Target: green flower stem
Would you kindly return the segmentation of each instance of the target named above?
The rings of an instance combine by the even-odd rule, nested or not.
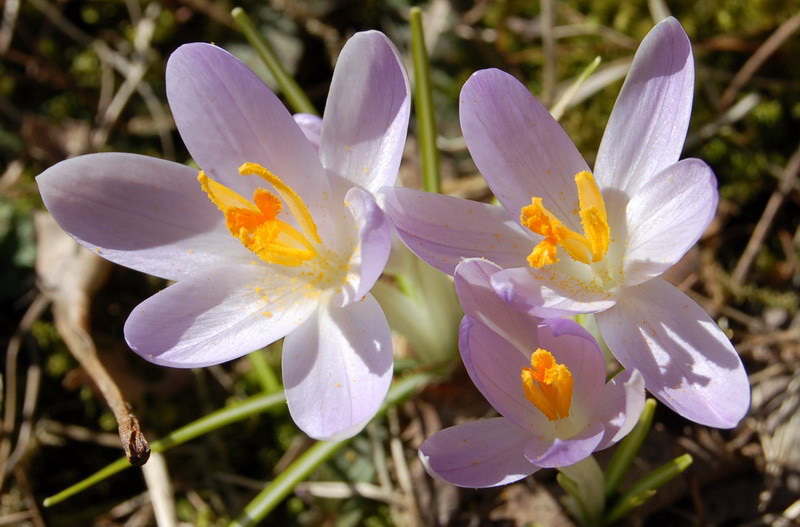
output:
[[[656,490],[687,469],[691,464],[693,460],[690,454],[685,454],[666,463],[647,474],[622,495],[615,506],[608,514],[605,519],[605,524],[612,524],[622,518],[632,510],[654,495]]]
[[[171,448],[227,425],[261,413],[284,404],[285,400],[285,395],[281,392],[272,394],[262,394],[252,397],[234,405],[218,410],[174,431],[163,438],[150,444],[152,452],[163,452]],[[107,478],[132,466],[124,456],[89,477],[44,500],[43,505],[47,507],[53,506]]]
[[[278,393],[282,388],[281,383],[266,357],[266,350],[258,350],[249,354],[248,358],[261,385],[262,389],[265,393]]]
[[[272,74],[289,104],[295,112],[319,115],[316,109],[292,76],[285,68],[279,59],[274,49],[267,39],[258,31],[251,19],[241,7],[235,7],[231,13],[240,30],[251,45],[257,52]]]
[[[656,404],[655,399],[648,399],[645,404],[645,407],[636,425],[633,429],[619,444],[605,472],[605,496],[610,496],[616,491],[630,467],[651,427]]]
[[[569,482],[559,480],[559,483],[568,483],[565,488],[581,505],[586,516],[584,523],[588,525],[598,525],[603,515],[605,503],[603,472],[593,455],[572,465],[558,468],[559,473],[570,480]]]
[[[422,19],[422,10],[418,7],[412,7],[410,11],[411,43],[414,74],[414,100],[418,142],[420,154],[424,189],[429,192],[440,193],[440,170],[439,151],[436,143],[437,131],[432,96],[432,89],[429,59],[425,46]]]
[[[315,470],[349,442],[352,438],[333,442],[317,442],[265,487],[245,508],[243,512],[229,524],[229,527],[241,527],[257,525],[278,505],[290,494],[297,484],[304,480]],[[388,395],[376,417],[383,415],[390,407],[407,399],[437,376],[434,372],[422,372],[406,376],[396,381],[389,391]]]

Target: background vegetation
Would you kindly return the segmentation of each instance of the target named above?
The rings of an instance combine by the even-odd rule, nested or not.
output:
[[[269,371],[280,371],[278,349],[216,367],[189,371],[166,370],[145,362],[127,349],[121,334],[125,318],[136,304],[166,285],[161,280],[89,259],[62,267],[76,256],[47,221],[33,177],[65,157],[96,151],[134,152],[185,162],[189,160],[165,105],[164,68],[168,55],[183,42],[211,41],[237,54],[271,84],[271,77],[236,28],[229,9],[240,4],[267,35],[318,109],[322,112],[335,57],[348,36],[363,29],[381,29],[409,56],[408,0],[211,1],[207,0],[5,0],[0,31],[0,345],[4,351],[0,442],[0,525],[155,525],[173,517],[185,525],[226,525],[262,487],[310,446],[281,406],[174,448],[148,463],[150,474],[131,469],[47,510],[42,501],[121,456],[116,417],[99,393],[96,366],[76,360],[75,332],[88,329],[100,360],[133,409],[151,442],[196,418],[267,389]],[[751,375],[754,402],[749,417],[734,431],[718,431],[693,425],[661,407],[633,475],[640,474],[677,455],[690,452],[696,463],[627,521],[647,525],[787,525],[800,516],[800,316],[798,312],[800,205],[800,3],[796,0],[650,0],[488,1],[434,0],[422,4],[431,59],[445,192],[482,201],[492,198],[461,140],[457,114],[458,91],[472,71],[492,66],[511,72],[549,105],[597,55],[603,62],[562,116],[562,124],[591,163],[632,53],[655,21],[670,13],[680,20],[693,42],[697,66],[696,102],[684,157],[701,157],[715,169],[722,198],[716,219],[700,243],[672,272],[669,278],[697,299],[731,335]],[[548,471],[501,490],[461,491],[428,479],[416,457],[416,446],[435,430],[462,420],[488,415],[489,409],[455,360],[449,374],[379,420],[327,462],[268,518],[268,525],[571,525],[556,501],[561,493]],[[401,177],[406,186],[420,186],[413,124]],[[400,356],[425,359],[425,352],[397,337]],[[441,327],[442,339],[451,338],[455,327]]]

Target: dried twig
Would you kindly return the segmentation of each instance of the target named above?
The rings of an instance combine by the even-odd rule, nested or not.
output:
[[[554,11],[553,0],[541,0],[541,19],[542,43],[544,56],[543,73],[542,101],[545,106],[549,107],[555,99],[556,75],[556,58],[554,30]]]
[[[775,32],[765,41],[746,62],[735,76],[720,98],[719,107],[723,109],[727,108],[734,100],[739,92],[748,82],[769,57],[776,52],[785,41],[796,31],[800,28],[800,12],[796,14],[781,24]]]
[[[771,196],[753,232],[749,241],[732,274],[732,280],[734,284],[742,284],[755,258],[757,253],[770,229],[777,213],[786,197],[794,186],[800,172],[800,144],[790,159],[784,170],[778,187]]]

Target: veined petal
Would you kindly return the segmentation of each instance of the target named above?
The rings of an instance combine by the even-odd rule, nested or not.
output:
[[[193,275],[174,284],[139,304],[127,319],[124,330],[126,340],[131,349],[144,358],[159,365],[182,368],[202,367],[226,362],[263,347],[281,338],[302,324],[318,305],[313,291],[303,283],[300,269],[281,266],[253,265],[237,265],[217,268],[209,272]]]
[[[410,104],[408,80],[394,45],[379,31],[367,31],[356,34],[348,40],[338,58],[323,119],[320,148],[320,157],[325,168],[372,192],[386,185],[393,185],[396,178],[406,138],[410,111]]]
[[[163,278],[176,280],[221,266],[255,261],[256,257],[227,231],[222,217],[197,184],[196,171],[180,164],[139,155],[119,153],[102,153],[76,157],[56,164],[36,178],[45,205],[61,227],[87,248],[112,262]]]
[[[298,113],[293,115],[293,118],[309,142],[310,142],[317,152],[319,151],[321,137],[322,119],[316,115],[304,113]]]
[[[256,187],[264,187],[264,180],[255,176],[240,176],[238,169],[244,163],[257,163],[276,175],[301,196],[322,227],[327,223],[321,215],[330,197],[329,182],[313,147],[282,103],[250,69],[231,54],[214,45],[201,43],[181,45],[169,58],[166,72],[167,96],[177,126],[182,138],[193,158],[209,177],[247,197],[251,196]]]
[[[463,134],[473,159],[495,195],[512,216],[517,217],[523,207],[531,204],[531,197],[541,197],[545,207],[574,231],[581,232],[580,219],[574,211],[578,210],[578,197],[574,181],[575,175],[589,168],[571,140],[550,114],[517,79],[499,70],[489,69],[473,73],[462,89],[460,99],[460,121]]]
[[[629,369],[620,373],[605,385],[600,403],[600,407],[597,417],[605,426],[605,435],[596,449],[601,450],[614,444],[627,435],[637,423],[645,406],[644,379],[638,371]]]
[[[695,244],[714,217],[718,199],[716,179],[712,171],[703,161],[696,159],[686,159],[666,168],[645,187],[641,187],[632,197],[626,209],[626,225],[629,230],[624,259],[625,273],[624,286],[631,286],[639,284],[661,274],[673,265]]]
[[[525,445],[530,440],[530,434],[507,419],[500,417],[465,423],[442,430],[428,438],[420,445],[419,452],[420,458],[428,473],[441,480],[457,486],[475,488],[491,487],[508,484],[520,480],[539,469],[530,463],[522,453]]]
[[[471,258],[462,261],[456,268],[454,278],[454,283],[457,295],[465,314],[482,323],[520,349],[534,350],[540,347],[537,330],[538,320],[510,307],[495,291],[492,287],[490,279],[493,274],[502,270],[500,266],[487,260],[476,258]]]
[[[539,327],[539,347],[550,351],[557,362],[566,365],[573,377],[574,389],[569,417],[571,421],[584,422],[591,420],[597,412],[598,406],[602,396],[606,377],[604,356],[597,342],[591,334],[578,323],[565,318],[543,320]]]
[[[582,432],[568,439],[564,439],[557,437],[539,437],[534,435],[525,446],[524,455],[530,462],[544,468],[558,468],[572,465],[584,459],[593,453],[604,436],[604,427],[600,422],[589,423]]]
[[[536,406],[526,399],[520,375],[523,368],[530,366],[532,350],[520,350],[486,326],[466,315],[460,325],[459,348],[466,369],[474,384],[489,402],[500,414],[514,422],[518,426],[544,437],[556,437],[555,426]]]
[[[456,267],[462,259],[475,257],[488,259],[503,267],[523,266],[534,242],[522,229],[518,222],[502,208],[478,202],[415,190],[400,188],[384,188],[381,193],[385,198],[385,210],[392,220],[402,240],[412,251],[429,264],[450,275],[454,273]]]
[[[380,407],[391,383],[393,358],[390,331],[382,310],[373,297],[367,294],[364,300],[339,308],[330,303],[322,307],[301,327],[286,337],[283,347],[283,378],[288,407],[293,419],[300,429],[314,439],[335,440],[351,437],[360,431],[372,418]]]
[[[647,390],[669,407],[684,417],[703,425],[721,428],[734,428],[746,414],[750,401],[749,383],[740,358],[728,339],[719,327],[693,300],[665,281],[656,278],[637,286],[625,289],[615,308],[596,315],[597,323],[608,346],[624,367],[638,369],[644,378]]]
[[[559,263],[538,269],[522,268],[506,269],[494,274],[491,278],[492,285],[501,297],[514,308],[542,318],[556,317],[581,313],[593,313],[608,309],[616,303],[615,298],[605,290],[586,281],[582,281],[560,271],[558,267],[563,263]]]
[[[392,241],[392,232],[390,223],[370,193],[358,187],[353,187],[346,195],[345,202],[351,213],[357,232],[356,246],[347,265],[348,270],[342,294],[333,300],[340,307],[359,300],[367,294],[381,274],[389,257]]]
[[[655,175],[678,160],[684,143],[690,117],[694,87],[694,66],[690,41],[678,21],[671,17],[657,24],[647,35],[637,50],[632,65],[613,109],[600,146],[595,166],[595,176],[602,189],[612,188],[621,191],[623,195],[632,195]],[[605,194],[607,208],[611,213],[620,206],[615,200],[623,196]]]

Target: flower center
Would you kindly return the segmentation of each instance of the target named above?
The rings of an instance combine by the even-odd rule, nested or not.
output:
[[[226,225],[233,236],[265,262],[289,266],[299,266],[316,258],[320,258],[321,240],[317,231],[317,227],[307,207],[297,193],[276,176],[260,165],[253,163],[245,163],[238,169],[242,176],[258,175],[271,184],[278,195],[261,188],[255,190],[252,203],[231,189],[211,179],[201,170],[198,175],[198,180],[211,201],[225,214]],[[278,218],[285,203],[299,226],[299,230],[293,226]]]
[[[522,367],[521,376],[525,397],[539,409],[551,422],[569,416],[573,389],[573,380],[572,375],[566,365],[557,363],[552,354],[546,350],[539,348],[531,355],[531,367]]]
[[[574,176],[579,196],[579,213],[584,231],[583,236],[565,226],[560,220],[542,205],[542,197],[532,197],[531,204],[521,209],[520,221],[523,226],[545,238],[534,247],[527,259],[531,267],[538,268],[559,261],[557,255],[559,244],[575,259],[587,264],[602,260],[608,251],[610,236],[610,232],[603,197],[592,175],[588,172],[583,171]]]

